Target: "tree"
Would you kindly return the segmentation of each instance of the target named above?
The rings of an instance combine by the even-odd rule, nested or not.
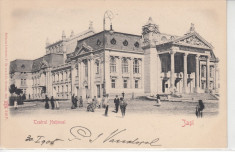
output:
[[[19,95],[24,92],[23,91],[22,89],[16,89],[15,93],[18,95]]]
[[[10,93],[12,94],[16,92],[17,88],[15,85],[16,84],[11,84],[9,90]]]

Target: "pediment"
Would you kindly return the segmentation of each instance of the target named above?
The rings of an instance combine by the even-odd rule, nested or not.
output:
[[[73,55],[78,56],[79,55],[88,53],[93,51],[92,47],[89,46],[85,43],[84,43],[81,45],[76,47],[76,49],[74,53],[76,53]]]
[[[198,47],[207,49],[211,49],[213,48],[211,44],[210,44],[200,36],[198,34],[194,33],[192,34],[190,34],[182,37],[175,40],[174,39],[174,44],[178,44],[188,46]]]
[[[39,67],[43,69],[44,68],[50,67],[49,66],[46,60],[44,59],[40,62],[40,66]]]

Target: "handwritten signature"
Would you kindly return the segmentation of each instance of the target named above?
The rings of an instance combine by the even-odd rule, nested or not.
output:
[[[29,141],[43,145],[45,144],[54,145],[55,142],[61,141],[74,142],[83,140],[88,142],[91,144],[95,142],[100,142],[103,144],[107,143],[124,144],[130,144],[139,146],[144,145],[148,145],[152,147],[155,146],[161,146],[161,144],[159,144],[159,138],[155,138],[147,141],[139,139],[138,137],[128,139],[124,139],[120,137],[122,134],[126,134],[127,133],[127,129],[117,129],[108,134],[100,133],[99,133],[95,135],[92,134],[91,130],[83,126],[75,126],[69,129],[70,137],[69,139],[65,140],[58,138],[51,140],[46,139],[44,136],[38,136],[35,138],[34,138],[30,135],[29,134],[25,140],[25,141]]]

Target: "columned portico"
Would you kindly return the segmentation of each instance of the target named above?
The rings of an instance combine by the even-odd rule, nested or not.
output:
[[[209,92],[209,66],[210,68],[209,61],[209,56],[207,56],[206,61],[206,68],[207,66],[206,71],[206,92]]]
[[[195,92],[197,93],[199,89],[199,55],[195,55],[196,66],[195,79]]]

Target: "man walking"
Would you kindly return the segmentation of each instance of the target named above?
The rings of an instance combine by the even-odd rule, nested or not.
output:
[[[117,94],[114,100],[115,106],[115,112],[118,113],[119,105],[120,102]]]
[[[108,116],[108,112],[109,102],[109,97],[108,99],[109,96],[110,95],[106,94],[104,104],[105,102],[105,116]]]

